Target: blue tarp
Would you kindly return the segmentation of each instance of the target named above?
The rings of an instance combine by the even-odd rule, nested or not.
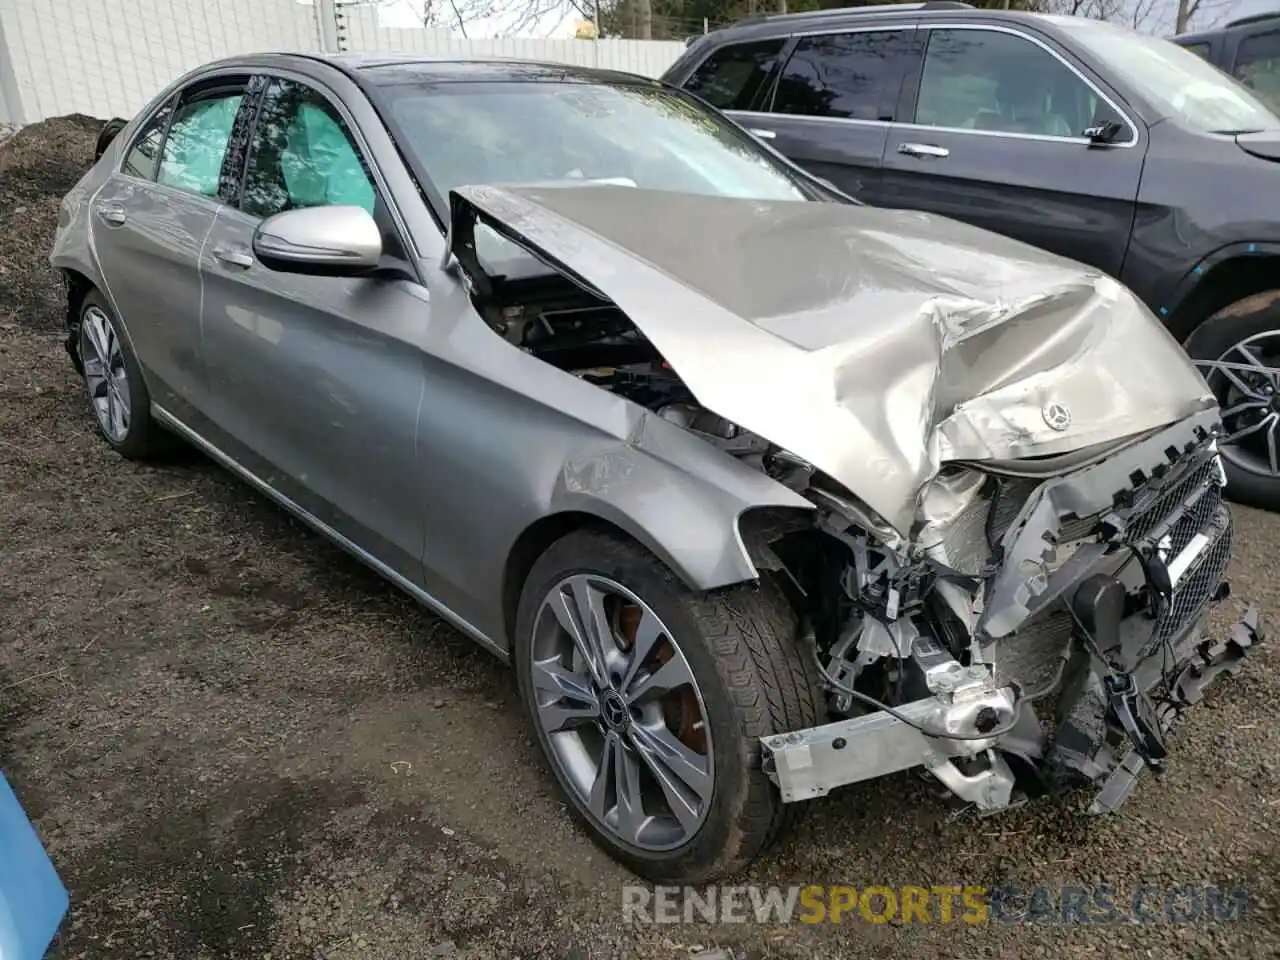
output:
[[[4,776],[0,773],[0,960],[42,960],[68,907],[68,895],[25,812]]]

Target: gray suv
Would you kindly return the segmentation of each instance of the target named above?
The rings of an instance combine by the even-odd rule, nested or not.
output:
[[[1150,307],[1197,360],[1222,406],[1228,434],[1223,448],[1233,497],[1280,510],[1280,144],[1280,118],[1265,100],[1187,48],[1089,19],[983,10],[946,0],[755,18],[697,38],[663,77],[731,115],[767,144],[845,192],[871,205],[923,210],[963,220],[1088,264],[1122,281]]]

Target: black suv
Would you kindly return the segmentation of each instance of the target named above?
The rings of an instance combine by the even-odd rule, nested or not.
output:
[[[1234,498],[1280,510],[1280,118],[1262,99],[1194,53],[1171,42],[1092,20],[977,9],[949,0],[926,3],[869,7],[757,18],[696,38],[664,77],[726,112],[763,141],[852,196],[870,204],[930,211],[1006,234],[1096,267],[1123,282],[1145,301],[1198,361],[1222,405],[1228,436],[1222,445]]]
[[[1280,110],[1280,10],[1236,20],[1221,28],[1178,35],[1174,42],[1192,51],[1238,79],[1276,110]]]

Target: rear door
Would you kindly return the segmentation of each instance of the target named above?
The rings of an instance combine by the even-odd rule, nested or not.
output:
[[[142,364],[153,400],[183,418],[203,395],[199,358],[201,285],[198,265],[200,251],[234,175],[227,167],[233,133],[244,126],[241,111],[249,79],[244,76],[217,76],[197,81],[176,94],[143,123],[125,151],[120,167],[93,197],[91,217],[94,247],[112,298]]]
[[[869,203],[880,203],[880,171],[889,122],[893,117],[904,70],[909,61],[915,27],[905,26],[868,28],[796,37],[764,100],[744,122],[786,156],[848,194]]]
[[[1060,49],[1032,33],[1001,26],[969,24],[963,25],[920,25],[921,61],[904,86],[899,119],[889,129],[884,151],[882,204],[935,212],[999,232],[1099,268],[1116,277],[1120,273],[1130,237],[1147,140],[1145,129],[1117,105],[1118,99]],[[1093,145],[1084,130],[1107,121],[1118,123],[1120,132],[1110,145]]]
[[[233,203],[222,208],[201,256],[205,295],[202,319],[204,356],[212,387],[199,430],[266,483],[395,572],[415,583],[421,581],[423,479],[415,455],[415,430],[424,381],[420,346],[429,318],[429,297],[408,257],[405,237],[391,208],[389,196],[347,111],[324,88],[304,78],[282,75],[267,78],[244,163],[244,183]],[[264,219],[286,210],[338,204],[363,206],[383,228],[383,269],[360,277],[311,276],[268,269],[254,257],[252,238]]]

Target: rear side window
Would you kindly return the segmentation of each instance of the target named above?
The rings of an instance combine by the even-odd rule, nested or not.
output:
[[[900,30],[885,30],[802,38],[784,67],[776,89],[772,112],[804,116],[815,116],[869,120],[889,119],[887,110],[897,97],[902,60],[908,46],[908,33]]]
[[[1280,110],[1280,30],[1248,37],[1240,43],[1234,74],[1246,86],[1275,109]]]
[[[1204,59],[1209,61],[1211,54],[1211,48],[1209,43],[1195,43],[1193,44],[1180,44],[1186,49],[1194,53]]]
[[[222,168],[240,104],[243,98],[243,90],[205,95],[185,102],[178,108],[165,141],[157,182],[198,194],[211,197],[218,195]]]
[[[746,110],[750,108],[757,94],[766,82],[784,44],[783,38],[758,42],[729,45],[712,53],[685,82],[684,88],[721,110]]]
[[[126,156],[122,166],[123,173],[149,180],[155,180],[157,162],[161,143],[173,109],[173,100],[171,99],[147,121],[139,132]]]

